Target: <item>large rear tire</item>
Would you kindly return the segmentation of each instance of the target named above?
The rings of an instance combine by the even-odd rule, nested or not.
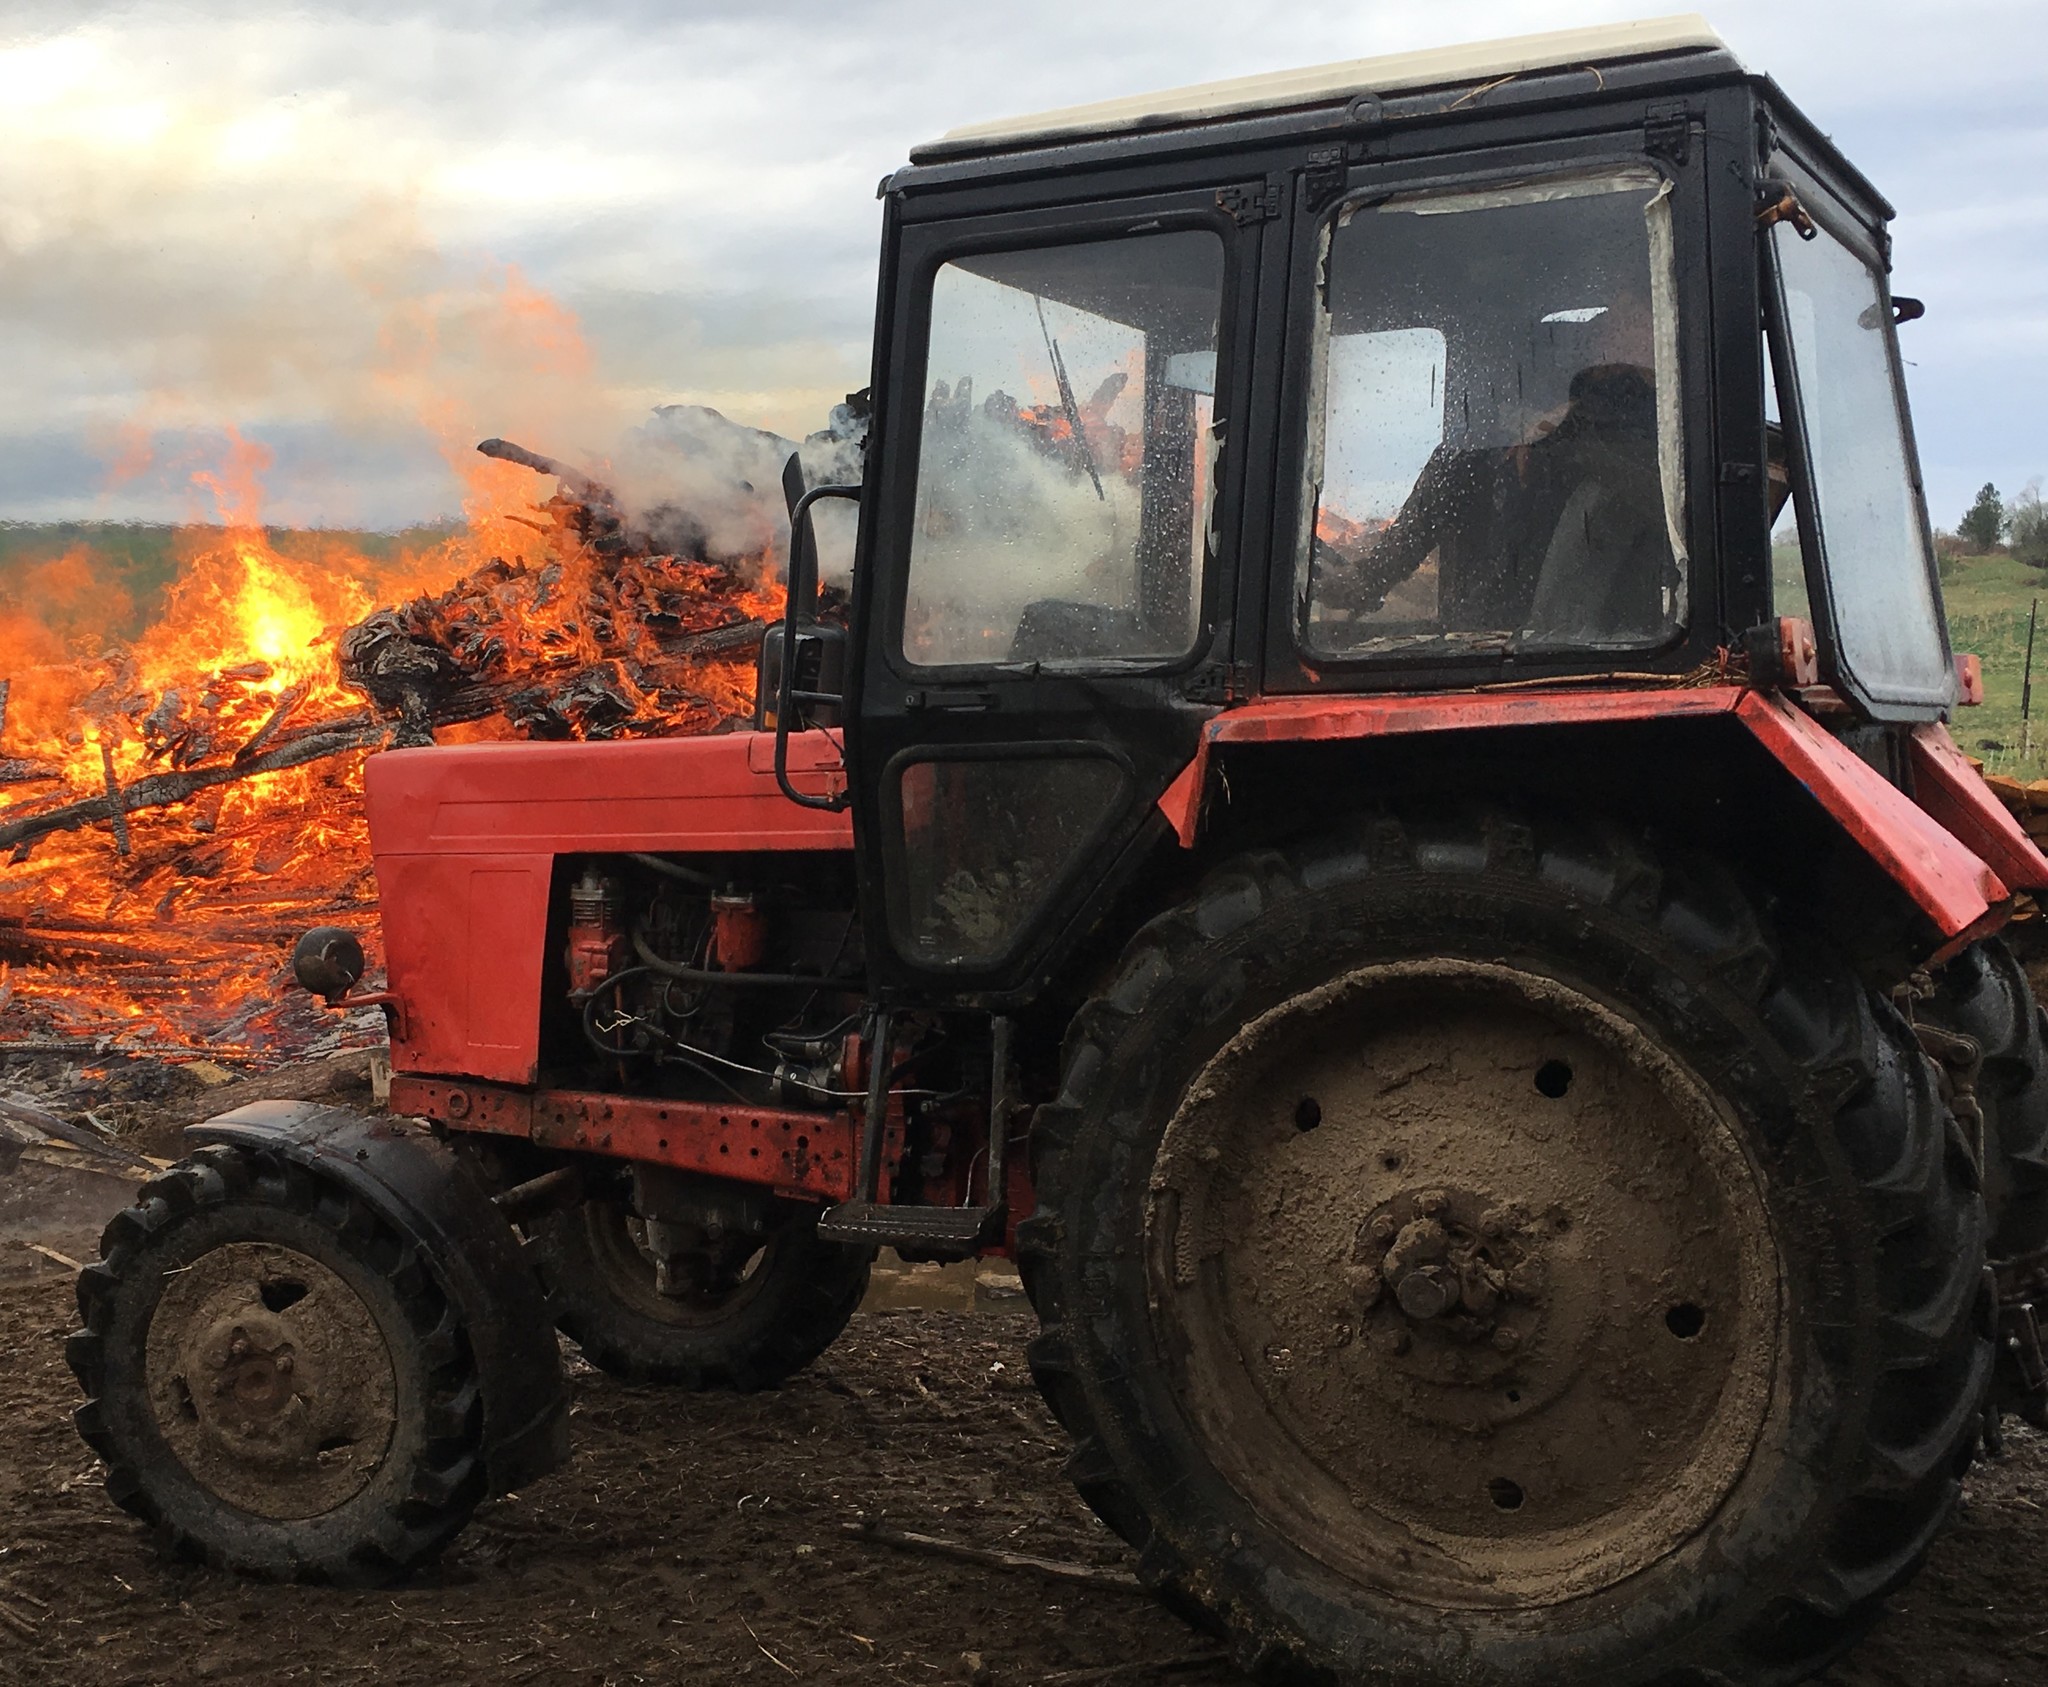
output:
[[[1467,823],[1367,822],[1345,838],[1242,859],[1137,935],[1110,989],[1076,1017],[1061,1096],[1033,1124],[1040,1211],[1019,1231],[1020,1266],[1044,1327],[1031,1352],[1038,1382],[1076,1442],[1069,1469],[1084,1497],[1140,1551],[1140,1575],[1168,1601],[1231,1636],[1240,1664],[1261,1677],[1431,1687],[1669,1687],[1804,1680],[1853,1642],[1917,1565],[1952,1506],[1973,1447],[1991,1359],[1982,1198],[1909,1027],[1814,940],[1783,944],[1711,863],[1657,859],[1619,834],[1494,816]]]
[[[672,1280],[646,1245],[644,1228],[622,1200],[598,1196],[544,1220],[535,1232],[535,1256],[562,1329],[593,1365],[625,1381],[669,1385],[691,1390],[758,1390],[776,1385],[817,1359],[843,1331],[865,1295],[873,1252],[829,1243],[816,1235],[817,1209],[786,1204],[765,1236],[699,1259],[689,1280]]]

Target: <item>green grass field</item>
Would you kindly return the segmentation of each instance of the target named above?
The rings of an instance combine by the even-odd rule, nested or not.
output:
[[[1981,657],[1986,701],[1982,707],[1958,710],[1952,728],[1959,743],[1991,770],[2027,780],[2048,777],[2048,573],[2005,554],[1951,561],[1943,565],[1943,586],[1953,648]],[[2043,613],[2036,633],[2031,748],[2022,749],[2021,700],[2030,607],[2039,598]]]

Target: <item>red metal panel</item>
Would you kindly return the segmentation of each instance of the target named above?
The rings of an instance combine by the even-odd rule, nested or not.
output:
[[[1206,724],[1195,759],[1170,785],[1158,804],[1185,848],[1199,836],[1201,802],[1212,745],[1340,740],[1411,733],[1567,724],[1576,725],[1734,714],[1923,910],[1945,939],[1943,957],[2001,922],[2011,892],[1996,870],[1969,847],[1973,833],[1956,834],[1882,777],[1806,713],[1781,696],[1731,686],[1654,690],[1540,690],[1347,697],[1270,697],[1218,715]],[[1990,839],[1990,823],[1972,809],[1975,831]],[[2011,839],[2001,831],[1997,848],[2009,862]],[[2037,851],[2025,870],[2048,870]]]
[[[537,939],[545,927],[549,875],[545,863],[514,866],[472,866],[469,871],[467,932],[464,947],[468,976],[465,1031],[473,1063],[464,1070],[477,1071],[474,1061],[510,1052],[522,1056],[536,1042],[540,964]]]
[[[529,1138],[539,1146],[653,1163],[763,1185],[792,1198],[837,1201],[851,1197],[857,1162],[859,1126],[851,1115],[563,1091],[522,1092],[399,1073],[391,1082],[392,1112],[439,1120],[452,1129]]]
[[[395,1064],[413,1071],[459,1074],[510,1083],[531,1083],[536,1075],[541,982],[551,856],[466,853],[396,855],[379,853],[376,860],[388,987],[403,1002],[402,1027],[393,1027],[392,1052]]]
[[[1915,800],[1937,822],[1981,857],[2009,887],[2031,891],[2048,890],[2048,861],[2007,808],[1986,785],[1944,725],[1932,722],[1915,728],[1911,742]]]
[[[851,818],[798,806],[782,796],[772,772],[772,734],[744,733],[603,743],[514,743],[438,746],[389,752],[369,759],[364,793],[376,854],[517,852],[726,851],[852,848]],[[804,734],[791,743],[800,788],[841,783],[843,776],[821,770],[837,753],[824,734]]]
[[[1736,712],[1761,742],[1910,896],[1948,941],[1934,958],[1944,958],[2000,922],[2011,892],[1987,863],[1810,716],[1779,696],[1748,692]]]

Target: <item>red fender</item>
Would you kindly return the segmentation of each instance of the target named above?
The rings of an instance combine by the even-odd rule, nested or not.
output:
[[[1782,696],[1733,685],[1651,691],[1575,690],[1412,695],[1265,698],[1218,715],[1206,724],[1196,756],[1162,795],[1158,805],[1185,848],[1197,841],[1210,759],[1215,745],[1355,739],[1399,734],[1543,725],[1609,723],[1730,714],[1740,721],[1921,909],[1944,940],[1934,958],[1942,959],[2004,923],[2014,889],[2048,888],[2048,863],[1957,750],[1943,726],[1918,727],[1911,742],[1917,795],[1899,790],[1801,708]]]

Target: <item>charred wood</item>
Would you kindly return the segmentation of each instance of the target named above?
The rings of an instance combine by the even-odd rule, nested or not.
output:
[[[0,849],[19,847],[59,831],[117,820],[124,834],[126,814],[181,803],[212,787],[268,772],[275,772],[372,745],[385,734],[383,724],[372,722],[350,724],[348,716],[301,734],[243,763],[170,771],[144,776],[123,789],[114,783],[108,754],[108,794],[62,805],[0,825]]]

